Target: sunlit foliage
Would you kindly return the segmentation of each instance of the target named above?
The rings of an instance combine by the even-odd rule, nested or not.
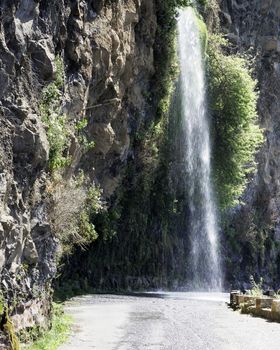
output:
[[[209,85],[210,107],[213,120],[213,156],[214,178],[216,188],[218,192],[220,204],[222,208],[235,205],[242,194],[246,185],[248,175],[254,171],[256,164],[254,160],[256,151],[263,140],[263,136],[262,131],[257,123],[257,110],[256,110],[258,94],[256,90],[256,82],[252,77],[252,73],[248,63],[250,59],[236,55],[226,54],[224,48],[228,46],[228,42],[218,35],[211,35],[209,39],[208,48],[208,79]]]

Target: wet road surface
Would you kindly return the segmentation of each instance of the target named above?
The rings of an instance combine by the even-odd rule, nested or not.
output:
[[[149,293],[142,295],[125,296],[111,295],[95,295],[76,298],[67,304],[66,311],[74,317],[73,333],[66,344],[58,350],[87,350],[91,349],[104,350],[208,350],[280,350],[280,324],[269,322],[263,319],[242,315],[229,309],[225,303],[229,295],[212,293]]]

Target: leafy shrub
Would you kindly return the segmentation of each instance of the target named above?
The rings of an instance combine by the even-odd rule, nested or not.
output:
[[[263,279],[261,276],[259,283],[256,283],[253,276],[251,274],[250,279],[251,289],[249,291],[250,295],[255,296],[262,296],[263,294]]]
[[[237,204],[239,198],[242,194],[246,186],[248,175],[253,172],[256,166],[254,159],[256,151],[263,141],[262,131],[257,124],[257,116],[256,107],[258,94],[256,91],[256,82],[251,75],[252,73],[248,64],[248,59],[235,55],[229,55],[224,52],[223,47],[228,47],[228,42],[218,35],[211,35],[209,38],[209,43],[207,51],[208,55],[208,79],[209,85],[210,107],[213,120],[213,156],[214,178],[215,184],[218,194],[221,208],[225,208]]]
[[[85,134],[85,128],[86,128],[88,124],[88,120],[85,118],[82,119],[76,122],[75,128],[78,133],[78,140],[81,146],[87,151],[91,149],[95,146],[95,142],[93,141],[89,141],[86,135]]]
[[[97,239],[98,235],[93,224],[91,222],[91,217],[104,209],[104,205],[101,199],[101,190],[93,185],[89,186],[82,176],[68,180],[70,181],[64,181],[61,176],[57,175],[53,177],[48,187],[48,193],[50,194],[50,198],[48,210],[52,228],[62,244],[62,254],[71,252],[74,245],[85,246]]]
[[[62,58],[57,57],[55,61],[56,69],[56,76],[55,81],[50,84],[43,89],[41,102],[40,105],[40,110],[43,122],[46,124],[47,130],[47,135],[50,147],[49,160],[49,166],[52,171],[63,167],[69,164],[70,160],[69,157],[65,156],[66,151],[69,145],[69,133],[66,127],[67,116],[61,113],[62,95],[62,89],[64,85],[64,70]]]
[[[91,220],[93,216],[99,213],[104,210],[104,205],[101,200],[101,192],[99,188],[94,186],[91,186],[88,191],[83,210],[80,215],[79,222],[79,230],[83,239],[83,243],[87,244],[94,241],[98,238],[98,233],[97,233],[94,225]]]
[[[66,115],[62,113],[61,109],[63,102],[64,72],[64,67],[62,59],[57,56],[55,60],[56,72],[55,80],[43,89],[41,102],[40,105],[40,110],[43,122],[44,122],[47,128],[47,135],[50,147],[49,160],[49,165],[51,172],[65,167],[70,164],[71,160],[69,156],[67,156],[67,151],[69,147],[71,133],[76,135],[80,145],[85,151],[92,149],[95,145],[94,141],[89,141],[85,132],[88,122],[86,118],[79,120],[71,127],[71,122],[68,121]]]
[[[64,167],[70,163],[70,158],[63,155],[65,151],[68,146],[68,132],[66,126],[66,115],[60,115],[54,112],[48,119],[48,130],[47,135],[50,146],[49,161],[49,165],[51,170],[59,169]]]

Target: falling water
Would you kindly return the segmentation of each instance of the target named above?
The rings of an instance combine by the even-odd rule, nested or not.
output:
[[[186,171],[188,197],[190,210],[189,231],[191,243],[191,254],[189,262],[189,267],[191,271],[192,289],[217,290],[221,289],[221,276],[218,249],[218,233],[214,198],[211,183],[211,150],[206,95],[205,73],[199,29],[196,16],[192,8],[188,8],[181,11],[178,23],[179,31],[179,51],[181,74],[180,78],[181,108],[183,123],[183,137],[185,173]]]

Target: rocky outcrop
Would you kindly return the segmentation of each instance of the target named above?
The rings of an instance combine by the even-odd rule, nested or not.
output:
[[[242,1],[226,0],[221,2],[221,11],[220,16],[222,28],[232,43],[234,49],[240,52],[250,52],[255,58],[255,72],[259,83],[258,86],[260,93],[258,108],[260,124],[264,128],[265,142],[257,156],[258,168],[254,177],[249,179],[248,187],[242,199],[244,204],[229,213],[229,219],[225,229],[225,250],[224,255],[229,257],[226,262],[227,276],[228,281],[232,283],[240,281],[245,287],[251,273],[257,277],[263,276],[267,285],[279,288],[280,278],[280,225],[279,217],[280,201],[279,173],[280,168],[279,147],[279,133],[280,61],[280,50],[279,46],[280,34],[279,24],[280,16],[280,4],[276,1],[267,0],[255,1]]]
[[[38,4],[30,2],[5,2],[1,2],[1,52],[0,56],[1,66],[1,85],[0,120],[1,130],[0,153],[0,232],[1,237],[0,256],[0,272],[1,294],[8,303],[11,313],[17,317],[25,311],[25,306],[40,302],[40,298],[50,299],[50,284],[56,270],[55,263],[55,252],[57,243],[51,232],[45,209],[46,195],[45,191],[46,169],[48,160],[49,148],[45,130],[38,113],[38,89],[45,79],[51,79],[54,73],[52,63],[53,57],[47,47],[36,41],[36,35],[32,29],[37,23],[39,12]],[[29,314],[30,323],[36,325],[36,318],[45,318],[49,316],[50,305],[46,308],[42,308],[37,316]],[[40,59],[40,65],[45,61],[47,69],[39,68],[44,77],[40,78],[35,71],[37,67],[36,62]],[[34,54],[36,46],[40,47],[40,53]],[[18,322],[18,330],[25,324]]]
[[[85,117],[88,122],[85,132],[89,140],[96,142],[93,149],[83,150],[76,136],[72,135],[67,153],[72,163],[62,171],[62,176],[67,179],[82,169],[90,179],[101,186],[105,200],[109,200],[120,182],[122,171],[128,157],[133,157],[130,142],[131,136],[147,116],[146,98],[143,92],[149,89],[150,81],[154,73],[153,50],[156,22],[154,3],[146,0],[97,1],[69,0],[62,1],[18,0],[3,0],[0,6],[0,82],[1,86],[0,101],[0,271],[1,292],[9,304],[11,315],[17,330],[47,323],[50,311],[49,303],[51,292],[50,285],[56,271],[56,253],[58,242],[49,222],[47,210],[49,171],[48,164],[50,147],[47,136],[47,127],[44,122],[39,108],[43,89],[54,80],[57,75],[55,57],[62,57],[64,69],[64,85],[62,110],[67,117],[67,123],[71,125]],[[42,307],[41,300],[46,301]]]

